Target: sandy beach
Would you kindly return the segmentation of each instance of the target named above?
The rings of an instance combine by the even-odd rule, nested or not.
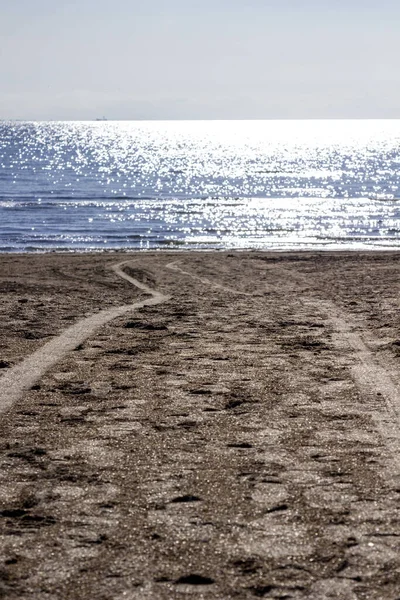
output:
[[[278,598],[282,599],[398,600],[400,596],[400,278],[400,252],[274,253],[251,251],[247,252],[162,252],[83,254],[3,254],[0,265],[0,319],[1,537],[0,595],[7,599],[62,600],[133,600]]]

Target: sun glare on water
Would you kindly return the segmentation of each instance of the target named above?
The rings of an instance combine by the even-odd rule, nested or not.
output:
[[[237,121],[103,122],[53,122],[1,124],[0,165],[6,190],[0,198],[0,210],[8,228],[2,239],[3,248],[67,247],[72,248],[121,247],[163,247],[173,244],[196,248],[217,247],[295,248],[317,247],[389,247],[397,245],[399,213],[396,200],[400,196],[399,165],[400,121]]]

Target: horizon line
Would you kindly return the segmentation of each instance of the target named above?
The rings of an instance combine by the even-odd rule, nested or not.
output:
[[[249,122],[272,121],[393,121],[400,120],[400,117],[301,117],[297,118],[291,117],[283,117],[275,118],[271,117],[261,118],[190,118],[179,119],[173,118],[92,118],[94,119],[84,118],[80,119],[74,118],[53,118],[49,119],[39,118],[0,118],[0,122],[80,122],[97,123],[120,122],[193,122]]]

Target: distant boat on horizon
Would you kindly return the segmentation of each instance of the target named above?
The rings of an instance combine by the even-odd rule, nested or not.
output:
[[[103,117],[100,118],[96,118],[96,121],[105,121],[109,120],[107,118],[103,116]]]

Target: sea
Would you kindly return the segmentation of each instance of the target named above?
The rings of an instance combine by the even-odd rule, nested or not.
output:
[[[324,250],[394,249],[400,247],[400,120],[204,121],[98,121],[79,122],[44,122],[0,121],[0,252],[97,251],[116,249],[215,249]]]

